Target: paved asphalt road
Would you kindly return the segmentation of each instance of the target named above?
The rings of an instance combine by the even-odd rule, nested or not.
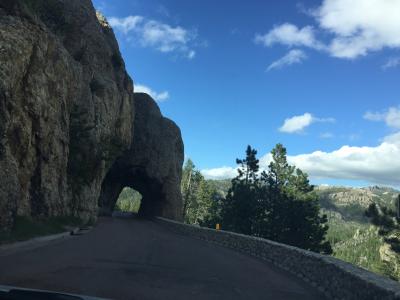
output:
[[[189,237],[177,235],[159,224],[145,220],[129,219],[101,218],[96,228],[86,234],[52,242],[35,249],[15,251],[11,253],[0,252],[0,284],[81,294],[116,299],[280,299],[324,299],[315,290],[296,278],[258,259],[215,245]]]

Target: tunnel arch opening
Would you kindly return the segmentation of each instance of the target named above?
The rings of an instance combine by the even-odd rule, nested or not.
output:
[[[142,195],[141,193],[136,190],[129,187],[124,187],[119,195],[117,200],[113,211],[116,212],[124,212],[138,214],[143,196]]]
[[[137,214],[141,217],[147,217],[162,216],[165,209],[168,203],[165,198],[165,194],[163,191],[164,185],[157,180],[148,175],[145,168],[140,166],[136,166],[132,164],[127,163],[127,161],[121,158],[115,162],[103,180],[100,194],[98,202],[98,215],[103,216],[111,216],[115,209],[119,198],[124,189],[125,188],[129,188],[137,191],[142,196]]]
[[[132,128],[132,140],[131,147],[124,152],[112,164],[103,178],[98,204],[98,215],[111,215],[119,195],[124,187],[131,187],[143,195],[139,211],[139,216],[150,217],[158,216],[176,220],[182,220],[182,198],[180,188],[181,175],[184,156],[184,147],[179,128],[173,121],[163,117],[157,103],[148,95],[144,93],[134,93],[134,122]]]

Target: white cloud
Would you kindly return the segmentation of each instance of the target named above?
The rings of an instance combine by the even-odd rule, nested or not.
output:
[[[364,114],[364,118],[371,121],[383,121],[385,122],[387,126],[397,129],[400,129],[400,106],[398,107],[390,107],[387,111],[383,112],[371,112],[369,111]]]
[[[238,174],[238,168],[229,167],[227,166],[226,166],[218,168],[206,169],[201,170],[202,175],[207,179],[213,179],[217,180],[224,179],[228,179],[236,177]],[[266,170],[272,160],[272,155],[273,154],[269,153],[260,158],[259,161],[260,169],[259,173],[260,173],[264,170]]]
[[[399,133],[386,137],[382,143],[375,147],[356,147],[344,146],[337,150],[330,152],[316,151],[312,153],[288,157],[289,162],[306,172],[313,178],[327,178],[342,179],[361,180],[379,184],[400,185],[400,172],[398,172],[400,165],[400,132]]]
[[[392,134],[388,136],[384,137],[383,141],[390,144],[396,144],[400,146],[400,132],[398,132],[393,134]]]
[[[267,69],[267,71],[269,71],[273,69],[279,69],[285,66],[287,66],[300,63],[308,57],[305,54],[302,50],[294,49],[289,51],[286,55],[270,64]]]
[[[314,30],[312,26],[306,26],[300,29],[296,26],[292,24],[288,23],[283,24],[275,27],[266,34],[263,35],[257,34],[255,38],[255,42],[263,45],[269,47],[275,44],[281,44],[289,46],[303,46],[320,49],[323,46],[314,38]]]
[[[174,27],[158,21],[147,19],[141,16],[130,16],[123,18],[119,18],[113,17],[109,18],[110,25],[115,29],[121,32],[131,41],[138,41],[142,47],[150,47],[164,53],[177,52],[190,59],[194,58],[196,52],[191,48],[196,38],[196,33],[179,26]]]
[[[317,151],[307,154],[288,156],[289,163],[301,169],[310,175],[311,179],[330,179],[357,180],[366,181],[372,184],[380,184],[396,186],[400,186],[400,131],[384,138],[382,143],[375,147],[359,147],[343,146],[337,150],[331,152]],[[203,175],[209,178],[219,179],[224,178],[234,178],[237,174],[236,169],[227,167],[213,169],[202,171]],[[269,153],[260,159],[260,170],[266,170],[271,160],[271,154]]]
[[[333,134],[329,132],[324,132],[326,133],[322,133],[320,136],[320,138],[327,139],[333,138],[334,136]]]
[[[342,58],[354,58],[365,55],[369,52],[379,50],[386,47],[392,48],[396,48],[400,47],[400,19],[398,14],[400,10],[400,1],[394,0],[324,0],[322,4],[314,13],[320,28],[333,34],[334,36],[329,46],[331,55]]]
[[[154,100],[158,102],[162,102],[168,99],[169,98],[169,94],[168,91],[164,91],[159,93],[153,90],[149,87],[141,84],[135,84],[134,87],[134,91],[137,92],[145,93],[151,96]]]
[[[301,132],[307,127],[316,122],[335,122],[335,119],[331,118],[318,118],[309,113],[304,113],[303,115],[295,116],[285,119],[284,123],[279,129],[279,131],[287,133],[297,133]]]
[[[310,113],[306,113],[304,114],[299,116],[295,116],[290,118],[285,119],[284,123],[279,129],[279,131],[287,133],[293,133],[300,132],[306,128],[306,127],[310,126],[313,121],[313,117]]]
[[[369,111],[364,114],[363,118],[370,121],[380,121],[384,120],[384,115],[383,113],[375,112],[371,112]]]
[[[202,175],[207,179],[227,179],[232,178],[237,176],[237,170],[236,168],[228,167],[221,167],[219,168],[207,169],[201,170]]]
[[[348,59],[354,59],[361,56],[364,56],[373,51],[378,51],[385,48],[400,49],[400,20],[399,16],[400,8],[400,0],[323,0],[320,6],[312,11],[309,15],[313,17],[318,26],[307,26],[300,28],[293,24],[287,23],[274,27],[265,35],[256,34],[255,41],[267,47],[277,44],[281,44],[291,47],[305,47],[314,49],[325,52],[334,57]],[[394,67],[400,64],[400,58],[389,60],[382,68]],[[317,38],[317,34],[324,37],[324,42]]]
[[[391,57],[393,58],[389,58],[387,61],[382,67],[383,70],[386,70],[390,68],[394,68],[398,66],[400,66],[400,57]]]
[[[115,29],[120,31],[124,33],[124,34],[128,34],[130,31],[135,30],[139,27],[139,24],[143,22],[144,18],[140,16],[129,16],[125,18],[120,18],[112,17],[108,19],[109,24]]]
[[[400,129],[400,108],[390,107],[386,115],[385,120],[386,123],[389,127],[398,128]]]
[[[193,59],[195,57],[196,53],[194,50],[190,50],[187,55],[188,60],[189,59]]]

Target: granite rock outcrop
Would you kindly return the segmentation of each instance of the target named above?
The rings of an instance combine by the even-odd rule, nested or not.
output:
[[[177,166],[182,164],[183,150],[179,129],[166,119],[160,126],[152,126],[164,132],[159,136],[167,139],[173,136],[173,141],[181,145],[164,151],[180,151],[164,158],[177,160],[165,163],[165,168],[177,167],[173,176],[172,170],[164,171],[164,162],[159,161],[159,151],[152,151],[153,147],[162,147],[170,142],[155,144],[147,139],[149,133],[134,129],[140,119],[142,128],[146,130],[147,118],[151,113],[141,109],[139,116],[136,110],[136,102],[133,83],[126,70],[114,33],[104,17],[96,12],[90,0],[0,0],[0,230],[10,230],[17,215],[41,218],[55,216],[76,215],[86,220],[96,217],[99,207],[102,185],[109,172],[122,157],[138,162],[144,170],[157,169],[162,176],[146,176],[148,184],[154,184],[152,179],[169,192],[158,194],[159,201],[175,208],[162,210],[150,210],[179,220],[179,214],[169,211],[180,211],[181,201],[179,190],[180,170]],[[157,105],[153,103],[147,108],[157,110]],[[135,149],[147,149],[142,154]],[[134,159],[128,155],[143,155]],[[140,182],[140,174],[134,178]],[[172,183],[161,182],[165,179]],[[166,188],[174,184],[175,188]]]

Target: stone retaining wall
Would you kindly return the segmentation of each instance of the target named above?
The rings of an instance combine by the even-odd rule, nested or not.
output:
[[[189,235],[194,237],[200,239],[243,252],[269,262],[293,274],[307,282],[325,294],[330,299],[371,299],[377,300],[400,299],[400,283],[370,272],[330,256],[320,254],[283,244],[260,238],[219,230],[220,231],[181,223],[162,218],[157,218],[156,222],[168,227],[178,233]]]

